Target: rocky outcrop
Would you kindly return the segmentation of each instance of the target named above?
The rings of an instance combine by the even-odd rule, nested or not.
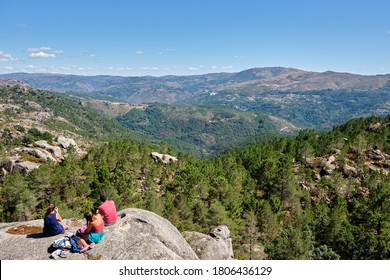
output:
[[[71,145],[75,147],[76,148],[77,146],[74,140],[70,138],[67,138],[63,136],[58,136],[57,141],[60,146],[65,149],[69,148]]]
[[[23,153],[26,153],[37,158],[38,159],[42,159],[40,160],[46,161],[50,160],[54,162],[57,161],[52,155],[50,152],[37,148],[24,148],[20,151]]]
[[[7,173],[12,172],[18,172],[24,175],[39,167],[41,163],[26,161],[24,161],[17,156],[14,156],[0,162],[0,167],[2,171],[2,175],[5,176]]]
[[[75,253],[71,253],[67,255],[67,259],[81,260],[86,259],[119,260],[178,260],[189,259],[196,260],[198,257],[177,229],[167,220],[151,212],[144,210],[132,208],[118,212],[119,220],[113,225],[105,228],[105,236],[103,240],[92,249],[83,254]],[[43,220],[34,220],[34,221],[5,224],[0,224],[0,260],[42,260],[49,259],[50,255],[49,248],[53,241],[65,235],[59,235],[51,237],[44,237],[41,233],[23,234],[15,235],[6,232],[12,230],[16,231],[19,227],[24,226],[43,227]],[[70,227],[69,233],[77,231],[77,223]]]
[[[369,125],[366,130],[369,131],[378,131],[383,127],[390,127],[390,123],[386,123],[382,124],[378,122],[379,123],[371,124]]]
[[[28,145],[31,147],[17,148],[13,149],[9,156],[9,158],[0,162],[0,177],[4,176],[10,172],[19,172],[23,174],[27,174],[34,169],[39,167],[41,163],[48,161],[57,162],[61,162],[66,155],[67,151],[66,149],[72,144],[76,149],[76,153],[81,156],[85,154],[86,152],[80,149],[72,138],[67,138],[59,135],[57,142],[53,142],[53,145],[49,144],[47,141],[43,140],[36,141],[33,145]],[[28,157],[23,156],[27,155]]]
[[[18,160],[12,163],[11,161],[12,166],[10,172],[19,172],[24,175],[26,175],[33,170],[39,167],[40,165],[39,163],[27,161],[18,161]]]
[[[358,168],[351,166],[347,164],[345,164],[341,169],[342,173],[346,176],[351,176],[356,178],[359,174],[359,172]]]
[[[161,161],[165,164],[167,164],[171,162],[177,162],[178,160],[177,158],[167,154],[161,154],[157,152],[151,152],[151,155],[153,159],[157,162],[157,161]]]
[[[321,174],[324,175],[328,175],[332,174],[334,170],[338,167],[336,163],[335,164],[336,159],[334,155],[332,155],[327,159],[322,161],[322,163],[321,168],[322,166]]]
[[[0,87],[18,87],[21,91],[26,92],[31,89],[31,87],[25,83],[22,82],[18,80],[12,79],[0,79]]]
[[[206,235],[201,233],[188,231],[183,234],[185,238],[199,258],[199,259],[204,260],[230,260],[234,258],[232,246],[232,241],[230,237],[230,231],[226,225],[220,225],[211,230],[210,234]]]
[[[61,159],[63,158],[61,148],[57,146],[53,146],[47,143],[47,141],[43,140],[39,140],[41,141],[36,141],[35,144],[36,146],[45,150],[49,152],[54,155],[57,159]]]
[[[367,127],[367,131],[378,131],[380,129],[381,125],[381,123],[376,123],[374,124],[370,124],[368,128]]]
[[[323,178],[332,183],[334,174],[338,181],[334,190],[343,196],[349,195],[353,188],[364,195],[367,195],[367,190],[364,186],[365,169],[368,168],[372,172],[376,172],[388,176],[390,173],[390,155],[383,152],[379,147],[375,146],[367,149],[358,149],[354,147],[350,147],[343,153],[339,150],[334,150],[332,154],[327,157],[309,158],[302,158],[303,166],[311,170],[311,176],[303,177],[299,174],[298,169],[294,170],[299,183],[300,187],[311,192],[313,200],[330,201],[323,186],[317,187]],[[369,129],[379,129],[376,125]]]
[[[33,101],[25,100],[23,104],[25,105],[23,106],[29,107],[29,108],[37,111],[41,111],[42,110],[42,106],[39,104]]]

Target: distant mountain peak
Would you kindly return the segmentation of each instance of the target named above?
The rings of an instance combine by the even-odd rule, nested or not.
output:
[[[235,82],[244,82],[254,80],[261,80],[263,79],[272,78],[292,73],[302,73],[306,72],[306,71],[293,68],[279,67],[262,67],[260,68],[251,68],[237,73],[232,76],[231,79]]]

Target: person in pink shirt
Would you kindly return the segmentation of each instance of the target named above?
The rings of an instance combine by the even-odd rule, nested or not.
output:
[[[102,194],[101,193],[100,198],[100,199],[102,203],[98,208],[98,213],[103,217],[104,225],[107,226],[113,225],[117,221],[117,217],[116,208],[114,201],[112,200],[107,199],[106,195]]]

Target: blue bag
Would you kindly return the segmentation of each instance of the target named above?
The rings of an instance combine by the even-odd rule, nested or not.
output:
[[[70,242],[72,247],[71,250],[74,253],[79,253],[80,251],[83,247],[83,245],[82,244],[79,236],[74,235],[70,237]]]

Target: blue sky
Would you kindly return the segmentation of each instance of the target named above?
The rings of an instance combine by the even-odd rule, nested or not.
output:
[[[55,0],[45,1],[0,0],[0,73],[21,72],[47,72],[90,75],[102,74],[128,76],[151,75],[185,75],[215,72],[236,72],[253,67],[279,66],[290,67],[313,71],[333,71],[363,74],[379,74],[390,73],[390,1],[378,0],[358,1],[328,0],[324,1],[282,0],[226,0],[188,1],[184,0],[94,1]]]

